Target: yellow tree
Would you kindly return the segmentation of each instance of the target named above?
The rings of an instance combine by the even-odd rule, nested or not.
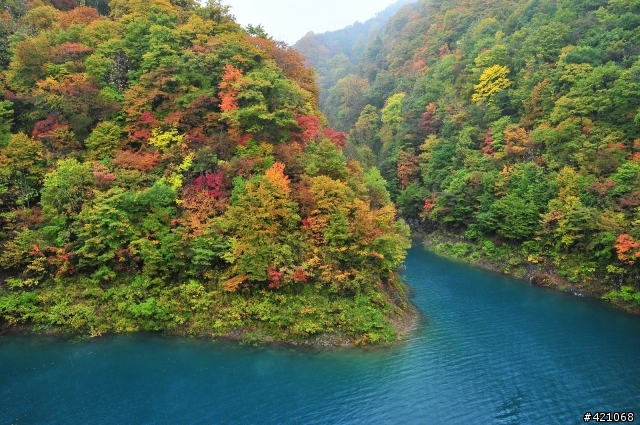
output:
[[[300,254],[301,236],[298,231],[300,221],[297,204],[292,200],[289,180],[284,174],[284,165],[277,162],[263,175],[244,183],[236,184],[232,197],[232,205],[228,208],[224,217],[231,232],[231,247],[225,259],[233,265],[230,273],[234,276],[245,276],[254,281],[266,281],[270,278],[271,270],[293,269],[293,265]]]
[[[474,86],[475,91],[471,98],[474,103],[480,103],[485,102],[492,103],[496,94],[509,87],[512,83],[508,78],[509,70],[508,66],[494,65],[484,70],[480,77],[480,80],[478,84]]]

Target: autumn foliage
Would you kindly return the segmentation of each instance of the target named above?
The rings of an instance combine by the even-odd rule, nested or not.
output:
[[[628,21],[638,13],[637,2],[619,1],[590,3],[568,0],[559,7],[551,6],[553,2],[516,0],[511,2],[455,0],[444,2],[413,2],[383,18],[375,18],[360,25],[322,34],[308,34],[295,45],[318,70],[322,87],[321,104],[331,126],[350,135],[345,152],[363,163],[378,168],[401,215],[439,242],[431,246],[439,252],[468,261],[486,263],[519,277],[526,272],[540,275],[544,284],[559,286],[562,279],[593,293],[595,287],[605,298],[640,312],[640,263],[637,256],[640,233],[640,62],[636,49],[638,24]],[[317,223],[312,216],[303,228],[312,230]],[[378,185],[371,175],[366,182],[371,191]]]
[[[220,84],[219,83],[220,91],[219,95],[221,102],[220,107],[223,112],[233,111],[238,109],[238,102],[237,97],[240,91],[239,85],[242,77],[242,72],[231,65],[227,64],[224,69],[224,73]]]
[[[627,234],[621,234],[616,241],[615,247],[619,260],[632,265],[640,258],[640,242],[636,241],[633,237]]]
[[[241,28],[221,2],[127,1],[94,2],[96,8],[65,0],[26,2],[24,10],[0,10],[0,276],[0,320],[11,324],[29,320],[42,330],[54,323],[64,330],[94,335],[109,332],[190,328],[193,334],[219,335],[241,329],[262,329],[280,339],[305,337],[336,326],[332,320],[319,321],[337,306],[369,324],[356,326],[355,320],[342,320],[341,330],[357,339],[391,341],[395,334],[382,312],[395,311],[379,289],[398,284],[392,272],[402,263],[408,244],[408,228],[399,220],[382,185],[371,203],[362,167],[345,159],[348,134],[330,128],[319,110],[315,71],[306,65],[301,54],[286,44]],[[288,312],[289,322],[267,324],[248,310],[262,307],[274,299]],[[11,299],[37,297],[50,300],[24,309]],[[368,297],[379,299],[369,310],[361,306]]]

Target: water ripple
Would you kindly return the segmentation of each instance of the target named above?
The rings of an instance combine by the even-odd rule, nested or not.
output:
[[[580,423],[583,412],[601,410],[640,412],[640,361],[640,319],[596,302],[560,294],[445,260],[414,247],[408,256],[405,277],[414,290],[414,302],[428,319],[408,342],[386,349],[366,351],[352,350],[309,352],[278,348],[253,349],[230,344],[139,335],[102,338],[75,344],[53,339],[29,337],[0,337],[0,424],[108,424],[125,423],[148,424],[420,424],[525,424],[534,423],[557,424]]]

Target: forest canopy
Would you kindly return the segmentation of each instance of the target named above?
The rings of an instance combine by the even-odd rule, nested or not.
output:
[[[322,110],[336,129],[349,133],[348,155],[368,166],[378,166],[396,205],[407,220],[439,237],[434,246],[450,256],[499,265],[499,269],[519,276],[535,270],[550,286],[564,285],[555,281],[555,276],[636,310],[640,309],[640,21],[640,3],[626,0],[562,1],[534,0],[500,1],[487,0],[422,0],[399,9],[368,43],[353,65],[327,91]],[[296,44],[304,55],[312,47],[309,42]],[[340,58],[334,56],[318,66],[322,69]]]
[[[2,0],[0,10],[0,318],[8,325],[26,322],[37,328],[96,334],[146,329],[213,335],[241,334],[248,338],[302,339],[328,332],[361,343],[386,342],[396,338],[387,318],[401,313],[395,269],[402,263],[408,244],[408,227],[398,219],[379,172],[344,157],[347,134],[331,129],[317,107],[318,97],[315,75],[297,51],[254,28],[243,29],[218,0],[202,5],[192,0],[98,1],[90,4],[71,0]]]

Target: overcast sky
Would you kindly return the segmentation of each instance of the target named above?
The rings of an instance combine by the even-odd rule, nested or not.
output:
[[[255,26],[262,24],[268,34],[274,38],[293,44],[309,31],[319,33],[341,29],[357,21],[364,22],[397,0],[221,0],[221,3],[231,6],[231,12],[240,24],[244,26],[251,24]]]

